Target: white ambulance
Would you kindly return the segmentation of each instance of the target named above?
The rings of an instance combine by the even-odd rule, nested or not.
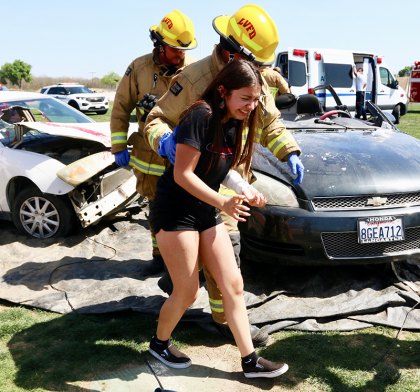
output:
[[[401,116],[407,113],[408,99],[406,92],[399,86],[397,81],[383,61],[382,57],[375,54],[361,51],[355,52],[348,50],[326,49],[305,49],[289,48],[288,51],[281,52],[277,56],[275,65],[281,69],[282,73],[289,81],[292,93],[297,95],[313,93],[313,88],[322,85],[331,85],[337,93],[341,101],[351,112],[355,112],[356,90],[356,80],[353,74],[353,66],[362,67],[367,78],[366,101],[371,101],[378,105],[382,110],[393,114],[398,124]],[[335,102],[331,94],[326,90],[315,91],[325,110],[332,110],[335,106]]]

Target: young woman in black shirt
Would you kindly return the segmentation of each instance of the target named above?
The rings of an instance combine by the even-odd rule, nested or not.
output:
[[[263,81],[260,72],[252,63],[244,60],[233,60],[223,68],[204,92],[201,99],[192,105],[182,116],[176,134],[176,154],[175,165],[167,170],[159,180],[155,199],[150,218],[160,250],[173,282],[173,291],[161,308],[156,335],[152,338],[149,348],[150,353],[169,367],[184,368],[191,366],[191,360],[172,345],[169,340],[174,329],[187,308],[195,301],[199,289],[198,256],[210,271],[222,293],[226,317],[242,358],[242,367],[246,377],[277,377],[288,370],[287,364],[271,362],[256,355],[251,338],[246,307],[243,294],[243,280],[236,263],[230,238],[219,214],[220,209],[239,221],[244,221],[249,214],[249,208],[245,203],[260,207],[265,205],[265,197],[257,192],[252,199],[243,195],[228,197],[218,194],[219,186],[232,169],[242,165],[246,176],[250,169],[252,150],[257,121],[257,106]]]

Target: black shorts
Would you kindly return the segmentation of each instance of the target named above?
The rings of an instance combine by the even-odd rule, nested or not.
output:
[[[183,203],[180,205],[176,206],[171,203],[160,203],[156,199],[151,206],[149,220],[155,233],[157,233],[162,229],[166,231],[197,231],[200,233],[223,222],[219,212],[219,210],[203,202],[193,203]]]

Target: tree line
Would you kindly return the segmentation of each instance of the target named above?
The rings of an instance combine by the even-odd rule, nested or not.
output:
[[[117,73],[111,72],[101,78],[84,79],[78,78],[77,79],[65,77],[66,81],[62,78],[42,77],[34,77],[31,73],[32,66],[21,60],[16,60],[12,63],[6,63],[1,66],[0,71],[0,83],[7,86],[9,88],[17,87],[19,89],[37,90],[46,85],[55,84],[59,82],[77,82],[85,85],[91,88],[110,88],[114,89],[117,85],[121,78]]]
[[[31,73],[32,66],[21,60],[16,60],[12,63],[4,63],[0,69],[0,83],[11,87],[16,86],[20,89],[29,89],[36,90],[46,85],[55,84],[63,81],[61,77],[57,82],[57,78],[41,77],[33,77]],[[92,88],[115,88],[121,79],[119,75],[114,72],[111,72],[101,78],[83,79],[66,78],[66,82],[78,82]],[[410,74],[411,66],[406,66],[397,73],[399,77],[409,76]]]

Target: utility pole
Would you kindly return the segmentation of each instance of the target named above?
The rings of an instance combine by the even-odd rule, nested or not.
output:
[[[93,77],[95,73],[96,75],[96,72],[95,71],[92,71],[88,73],[91,75],[91,88],[93,88]]]

